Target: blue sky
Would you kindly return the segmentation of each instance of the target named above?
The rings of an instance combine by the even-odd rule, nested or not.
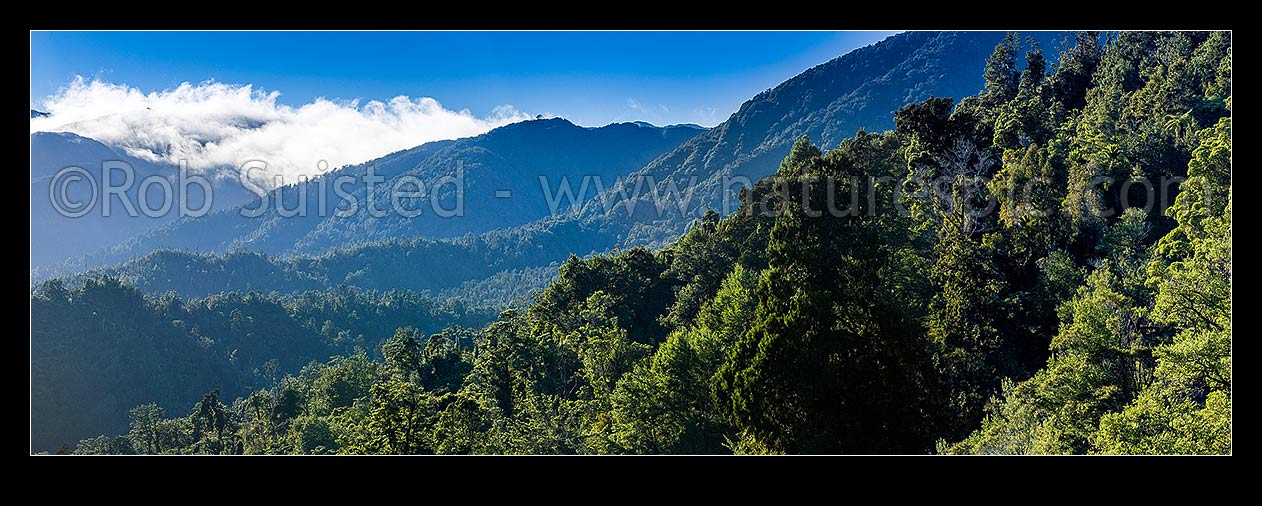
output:
[[[322,32],[36,32],[31,34],[31,104],[34,109],[77,75],[130,86],[148,92],[173,88],[184,82],[198,83],[208,80],[232,84],[253,84],[256,89],[281,92],[279,102],[299,106],[319,97],[334,99],[387,100],[399,95],[436,98],[447,109],[466,110],[485,117],[498,105],[510,105],[528,114],[551,114],[591,127],[617,121],[644,120],[659,124],[690,122],[713,126],[735,111],[743,101],[812,66],[884,38],[891,32]]]

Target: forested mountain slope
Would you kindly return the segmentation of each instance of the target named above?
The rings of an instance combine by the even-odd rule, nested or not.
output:
[[[750,99],[726,121],[653,162],[633,175],[657,183],[658,195],[667,195],[671,181],[681,189],[679,195],[692,191],[684,212],[672,204],[660,210],[648,185],[642,189],[630,215],[622,208],[588,204],[580,220],[599,225],[612,243],[634,246],[662,245],[677,238],[692,221],[711,209],[730,213],[738,204],[736,199],[739,188],[773,173],[796,139],[806,135],[822,147],[830,148],[861,130],[882,131],[893,127],[893,112],[904,105],[934,97],[962,98],[976,93],[983,87],[982,68],[986,57],[1005,35],[1001,32],[906,32],[854,51],[810,69]],[[1022,35],[1022,43],[1054,51],[1072,42],[1064,32],[1034,32]],[[630,185],[618,196],[638,194]]]
[[[442,304],[409,292],[369,292],[347,288],[282,296],[233,292],[189,300],[172,296],[148,297],[112,278],[95,278],[70,289],[55,281],[44,284],[31,300],[32,449],[49,451],[100,432],[127,431],[130,409],[141,403],[153,403],[169,412],[179,412],[213,388],[229,399],[261,387],[274,387],[283,376],[294,374],[310,362],[323,362],[335,355],[353,355],[358,349],[375,351],[398,327],[412,327],[423,333],[438,332],[451,325],[478,327],[495,315],[451,301]]]
[[[708,212],[683,237],[656,252],[641,248],[567,261],[527,309],[506,311],[484,329],[424,335],[401,330],[381,346],[382,361],[340,357],[230,404],[215,391],[171,419],[140,410],[128,433],[82,440],[77,453],[1059,453],[1231,453],[1232,306],[1231,229],[1231,39],[1223,32],[1125,32],[1099,41],[1097,34],[1078,34],[1075,45],[1052,58],[1005,37],[983,61],[984,90],[962,100],[931,98],[899,109],[890,132],[857,134],[824,151],[806,137],[797,139],[774,173],[742,194],[742,208],[726,218]],[[1142,182],[1177,180],[1177,196],[1145,206]],[[847,181],[898,181],[869,188],[871,198],[852,200]],[[843,212],[826,211],[827,202],[851,203]],[[911,191],[929,181],[943,191]]]
[[[72,272],[82,265],[77,259],[101,249],[114,246],[128,238],[168,223],[177,217],[180,208],[175,205],[163,211],[166,199],[159,186],[149,187],[145,199],[137,199],[139,183],[147,178],[160,177],[174,188],[179,188],[179,168],[147,161],[122,154],[95,140],[65,132],[38,132],[30,135],[30,265],[34,279],[42,279],[64,272]],[[216,209],[224,209],[241,203],[253,196],[245,190],[210,177],[205,180],[217,189],[216,198],[211,204]],[[188,209],[197,210],[203,207],[205,194],[197,185],[189,192]],[[125,187],[131,209],[115,194],[104,203],[107,183],[116,190]],[[106,162],[118,162],[126,165],[112,166]],[[132,168],[129,176],[124,167]],[[68,167],[72,172],[60,172]]]
[[[420,292],[446,290],[524,270],[515,268],[520,263],[520,255],[511,254],[494,244],[473,237],[455,241],[443,241],[420,238],[382,241],[342,247],[320,255],[275,256],[245,251],[236,251],[222,255],[160,250],[112,267],[94,269],[82,274],[63,278],[72,287],[87,279],[114,277],[151,295],[172,292],[184,297],[201,297],[227,291],[295,292],[345,286],[374,290],[402,289]],[[543,286],[531,283],[530,288]]]

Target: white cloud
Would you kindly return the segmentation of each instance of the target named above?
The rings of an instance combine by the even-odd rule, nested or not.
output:
[[[174,89],[147,93],[132,87],[79,77],[42,104],[50,116],[31,119],[31,131],[70,132],[104,142],[138,158],[169,163],[187,160],[191,168],[205,170],[239,166],[249,160],[266,160],[270,172],[292,182],[300,175],[313,175],[332,168],[361,162],[435,140],[472,136],[509,123],[530,118],[510,106],[497,106],[488,117],[477,117],[466,110],[448,110],[432,98],[395,97],[388,102],[371,101],[361,106],[358,101],[338,102],[321,99],[296,107],[276,103],[279,93],[256,90],[252,86],[208,82],[194,85],[187,82]]]
[[[642,103],[637,100],[633,98],[627,98],[627,107],[632,110],[641,112],[646,114],[647,108]]]

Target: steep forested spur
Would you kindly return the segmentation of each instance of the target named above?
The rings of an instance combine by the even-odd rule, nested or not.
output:
[[[483,329],[453,328],[431,334],[402,327],[380,346],[380,361],[361,351],[314,364],[232,401],[212,390],[183,417],[150,404],[134,408],[129,433],[80,441],[74,452],[95,453],[1231,453],[1231,50],[1229,33],[1129,33],[1080,35],[1054,57],[1009,35],[986,62],[984,91],[962,100],[930,99],[897,110],[894,131],[858,134],[826,152],[800,139],[775,174],[742,192],[742,210],[724,218],[709,213],[674,244],[656,252],[638,249],[567,261],[528,307],[506,311]],[[842,181],[871,181],[855,204]],[[850,213],[817,212],[829,201],[854,203]]]

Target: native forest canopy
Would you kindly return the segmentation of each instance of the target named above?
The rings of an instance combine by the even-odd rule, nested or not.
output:
[[[411,236],[393,222],[370,241],[319,252],[301,246],[334,239],[335,230],[295,221],[306,242],[259,252],[139,250],[134,258],[34,283],[31,290],[32,450],[76,454],[1231,454],[1232,358],[1231,34],[1226,32],[1079,32],[1048,44],[1016,33],[998,34],[974,64],[982,87],[966,97],[921,97],[888,112],[886,129],[829,130],[830,116],[785,140],[772,171],[739,192],[739,208],[723,216],[709,198],[678,235],[673,222],[638,222],[610,244],[589,239],[610,230],[590,208],[569,217],[448,241]],[[727,123],[709,131],[644,132],[636,151],[620,154],[618,166],[653,166],[722,136]],[[140,242],[176,236],[195,225],[177,222]],[[551,124],[570,136],[613,134],[572,131],[570,124]],[[629,230],[653,238],[630,248]],[[784,133],[795,127],[783,122],[763,126]],[[418,262],[441,269],[407,270]]]

